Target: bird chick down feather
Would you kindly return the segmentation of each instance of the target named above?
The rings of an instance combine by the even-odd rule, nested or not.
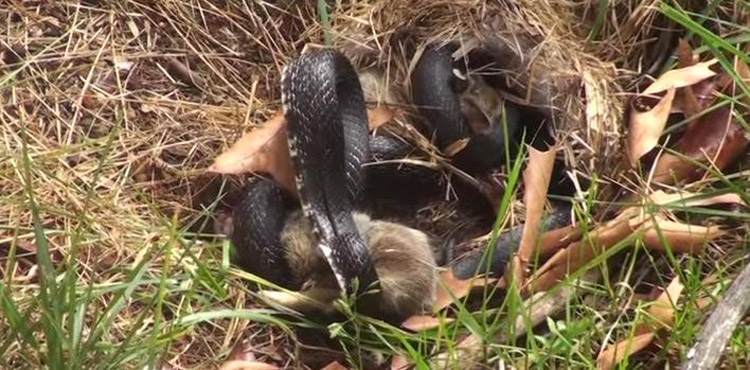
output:
[[[380,281],[380,296],[378,300],[378,310],[389,317],[404,318],[429,310],[434,302],[438,276],[436,258],[429,239],[425,233],[396,223],[371,219],[364,213],[354,213],[354,218],[359,232],[365,240]],[[281,240],[285,250],[285,255],[294,279],[302,288],[298,294],[286,294],[279,292],[267,292],[266,297],[300,312],[317,311],[331,309],[333,301],[340,297],[341,291],[331,269],[313,237],[311,224],[298,210],[289,216],[282,231]]]

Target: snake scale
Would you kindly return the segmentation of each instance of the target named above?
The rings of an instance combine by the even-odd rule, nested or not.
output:
[[[327,258],[342,289],[349,290],[352,279],[357,277],[360,286],[366,287],[375,282],[377,277],[363,238],[356,230],[352,214],[355,200],[361,190],[364,174],[361,166],[370,159],[367,113],[362,90],[354,68],[342,54],[331,49],[309,54],[295,60],[284,69],[282,80],[282,102],[288,125],[288,140],[290,153],[295,166],[296,183],[304,215],[312,222],[314,235],[320,240],[319,247]]]

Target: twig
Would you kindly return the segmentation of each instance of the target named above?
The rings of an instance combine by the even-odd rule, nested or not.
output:
[[[750,306],[750,264],[748,264],[733,283],[706,322],[703,327],[697,341],[688,354],[688,358],[684,364],[683,369],[690,370],[714,369],[724,350],[727,342],[740,320],[745,314]]]

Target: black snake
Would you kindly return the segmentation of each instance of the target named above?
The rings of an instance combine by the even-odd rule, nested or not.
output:
[[[399,157],[409,148],[383,135],[370,136],[368,132],[367,112],[358,75],[349,60],[338,51],[327,49],[303,54],[285,68],[281,81],[282,101],[287,126],[289,149],[296,172],[296,185],[300,200],[298,205],[273,182],[256,178],[245,188],[243,198],[235,211],[232,239],[236,263],[246,270],[286,288],[299,289],[301,283],[290,280],[279,234],[289,210],[300,205],[304,214],[312,224],[315,236],[342,290],[351,294],[355,278],[360,292],[379,280],[363,238],[357,231],[352,214],[367,178],[364,166],[375,154],[382,159]],[[457,95],[451,88],[452,68],[449,54],[440,49],[427,49],[413,74],[414,100],[424,118],[431,123],[440,150],[461,138],[470,137],[469,145],[455,158],[456,162],[475,171],[487,171],[504,161],[505,132],[499,126],[482,135],[472,134],[461,117]],[[509,131],[513,133],[514,123]]]

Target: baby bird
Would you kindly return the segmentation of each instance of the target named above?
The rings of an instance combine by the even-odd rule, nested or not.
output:
[[[367,244],[380,282],[380,294],[376,309],[378,314],[397,322],[430,309],[434,301],[437,282],[437,266],[435,252],[426,233],[398,224],[385,221],[373,220],[365,214],[355,212],[353,216],[358,230]],[[288,265],[295,281],[302,286],[300,292],[305,299],[292,298],[287,295],[279,294],[269,297],[301,312],[331,308],[334,300],[340,297],[341,291],[332,271],[321,250],[317,247],[310,222],[303,215],[301,211],[295,211],[289,215],[281,233],[281,239]]]
[[[495,89],[488,85],[481,76],[471,76],[466,78],[465,85],[465,89],[459,96],[461,112],[471,130],[475,134],[487,135],[491,130],[499,125],[500,115],[504,108],[503,100],[501,96]]]

